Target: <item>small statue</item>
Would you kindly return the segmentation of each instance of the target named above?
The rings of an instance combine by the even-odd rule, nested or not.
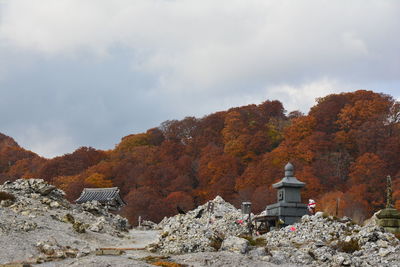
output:
[[[309,213],[312,215],[316,214],[315,213],[316,203],[313,199],[309,199],[309,202],[307,206],[308,208]]]

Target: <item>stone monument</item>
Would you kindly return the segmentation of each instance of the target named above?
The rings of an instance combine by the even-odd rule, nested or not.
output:
[[[394,233],[400,233],[400,212],[396,209],[394,208],[392,194],[392,186],[391,177],[387,175],[387,188],[386,193],[387,197],[386,204],[386,208],[382,210],[381,210],[377,213],[378,223],[380,226],[384,227],[386,231]]]
[[[301,195],[300,191],[306,184],[298,180],[294,175],[294,168],[292,164],[288,163],[285,167],[285,176],[280,182],[273,184],[273,187],[277,189],[277,203],[270,205],[266,206],[266,211],[267,215],[277,216],[285,223],[282,225],[289,225],[299,221],[303,215],[307,214],[307,205],[302,203],[301,202]]]

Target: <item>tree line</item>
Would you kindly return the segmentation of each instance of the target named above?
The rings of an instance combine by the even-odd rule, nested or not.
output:
[[[128,205],[121,212],[133,222],[139,217],[159,222],[163,217],[176,214],[178,205],[186,211],[219,195],[239,208],[241,201],[252,201],[254,212],[260,212],[269,204],[276,202],[276,191],[271,185],[284,177],[283,166],[290,161],[295,167],[295,176],[307,184],[301,195],[305,203],[309,197],[316,200],[319,209],[342,216],[346,215],[360,222],[385,206],[386,175],[392,175],[396,207],[400,209],[400,103],[388,95],[365,90],[359,90],[354,92],[329,95],[318,99],[307,115],[298,111],[286,112],[281,102],[268,100],[258,105],[249,105],[211,114],[202,118],[187,117],[182,120],[171,120],[143,133],[126,135],[114,149],[103,151],[88,147],[81,147],[72,153],[51,159],[46,159],[22,148],[10,137],[0,134],[0,178],[2,182],[19,178],[40,177],[58,186],[67,193],[67,198],[72,201],[77,198],[84,187],[103,187],[118,186]]]

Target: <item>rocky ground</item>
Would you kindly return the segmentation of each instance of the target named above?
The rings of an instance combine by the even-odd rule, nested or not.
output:
[[[400,241],[393,234],[385,232],[383,228],[377,226],[371,219],[370,224],[363,226],[357,225],[348,218],[336,218],[320,212],[313,216],[304,215],[300,222],[260,236],[250,236],[246,234],[248,232],[245,224],[240,222],[244,220],[240,212],[222,198],[218,197],[212,201],[215,207],[214,213],[210,216],[205,212],[201,218],[195,218],[200,211],[206,209],[208,203],[193,210],[184,215],[179,215],[164,219],[158,226],[161,230],[161,234],[156,242],[148,246],[150,250],[166,254],[186,254],[183,258],[187,258],[187,253],[198,252],[218,251],[211,265],[218,263],[221,252],[229,252],[237,255],[242,254],[244,261],[251,259],[253,264],[260,262],[261,266],[268,264],[288,264],[292,266],[400,266]]]
[[[300,222],[277,231],[272,231],[263,236],[267,242],[267,247],[271,255],[271,261],[282,261],[315,266],[400,266],[400,242],[393,234],[385,232],[384,229],[373,224],[362,227],[354,223],[348,218],[344,218],[338,219],[331,216],[326,216],[320,212],[313,216],[303,216]]]
[[[215,206],[212,213],[207,211],[208,203],[198,207],[194,210],[165,219],[157,225],[146,221],[141,229],[130,229],[127,220],[117,215],[111,214],[96,202],[79,205],[72,204],[65,200],[63,192],[39,179],[21,179],[0,186],[0,264],[28,262],[33,266],[171,266],[333,266],[400,266],[400,242],[394,235],[387,233],[372,222],[367,226],[356,225],[348,218],[339,219],[319,213],[313,216],[304,216],[299,223],[259,236],[251,236],[247,235],[246,219],[240,211],[219,197],[209,202]],[[112,252],[119,255],[97,255],[109,251],[98,248],[121,248]]]

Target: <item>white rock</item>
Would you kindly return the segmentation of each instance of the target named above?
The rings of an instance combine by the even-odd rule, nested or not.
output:
[[[377,239],[376,245],[382,248],[387,248],[389,244],[388,243],[387,241],[379,239],[378,241]]]
[[[391,251],[385,248],[380,248],[378,253],[379,255],[379,256],[383,257],[387,256],[390,252]]]
[[[30,215],[30,211],[29,210],[25,210],[21,212],[21,215],[27,216]]]
[[[243,238],[241,238],[234,236],[229,236],[222,242],[221,249],[221,250],[225,251],[224,250],[232,252],[244,254],[247,253],[248,249],[249,241]]]
[[[267,256],[267,253],[266,248],[262,247],[258,247],[258,248],[250,250],[249,253],[250,256],[256,257],[260,257]]]
[[[51,203],[49,204],[51,208],[59,208],[60,206],[60,204],[56,201],[51,201],[53,202],[49,202]]]
[[[343,265],[342,264],[345,260],[346,259],[342,256],[336,256],[334,257],[334,261],[337,265],[341,266],[339,265]]]

